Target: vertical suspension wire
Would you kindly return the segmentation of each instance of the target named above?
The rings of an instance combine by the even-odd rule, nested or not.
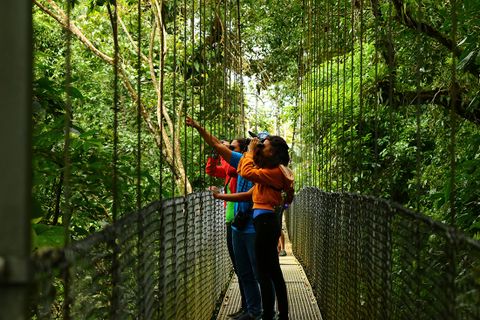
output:
[[[231,114],[229,106],[227,104],[227,80],[226,76],[227,70],[226,49],[227,41],[227,34],[225,26],[226,24],[226,11],[227,13],[226,1],[223,1],[223,11],[221,15],[223,22],[222,37],[220,40],[219,45],[222,55],[222,110],[228,115],[227,120],[224,124],[225,129],[224,133],[228,138],[231,141],[232,138],[228,119],[231,119]],[[220,13],[219,18],[220,20]]]
[[[118,120],[119,104],[118,81],[118,69],[119,55],[118,34],[117,19],[118,21],[117,12],[117,4],[116,0],[113,0],[113,4],[114,8],[112,13],[110,6],[107,6],[111,17],[113,30],[114,50],[114,64],[113,68],[114,74],[114,94],[113,113],[114,111],[113,120],[113,132],[114,136],[113,147],[113,165],[112,163],[113,173],[112,192],[113,196],[112,207],[113,221],[115,222],[118,217],[118,144],[119,140],[118,135]]]
[[[141,131],[142,128],[141,123],[141,81],[141,52],[142,30],[142,25],[141,18],[142,20],[141,7],[141,0],[139,0],[137,4],[137,33],[138,37],[137,42],[137,63],[136,67],[137,77],[137,97],[136,106],[137,108],[136,113],[137,145],[136,156],[137,154],[136,169],[136,201],[137,211],[141,208],[142,204],[141,189]]]
[[[329,102],[328,106],[329,110],[328,112],[329,116],[328,118],[329,122],[329,158],[328,156],[329,164],[329,191],[331,192],[334,190],[333,185],[333,174],[334,176],[333,167],[334,150],[333,141],[333,131],[334,121],[333,112],[334,114],[333,105],[333,86],[333,79],[334,71],[333,73],[334,56],[334,39],[333,30],[334,26],[333,17],[334,13],[333,4],[327,2],[328,8],[327,12],[328,20],[328,36],[330,45],[328,49],[328,58],[329,76],[327,80],[328,84],[329,92]]]
[[[355,153],[354,138],[354,130],[356,130],[354,114],[354,75],[355,75],[354,71],[355,67],[354,63],[355,47],[355,12],[354,5],[355,4],[351,3],[351,41],[350,45],[351,61],[350,68],[351,66],[350,77],[350,114],[351,112],[350,119],[351,123],[349,127],[350,127],[350,154],[352,158]],[[350,159],[351,163],[349,185],[349,192],[355,192],[354,179],[354,175],[356,175],[356,163],[355,159]]]
[[[326,21],[323,18],[320,25],[323,28],[320,31],[322,36],[321,41],[319,66],[321,74],[319,81],[321,85],[321,100],[319,113],[320,133],[320,147],[321,151],[320,166],[320,187],[323,191],[327,189],[327,174],[326,167],[325,163],[327,158],[326,137],[325,133],[326,123],[325,109],[326,101],[326,75],[325,75],[327,59],[326,60],[327,27]],[[321,10],[323,8],[318,5]]]
[[[172,197],[175,196],[176,190],[175,191],[176,183],[176,162],[178,161],[176,158],[176,141],[177,137],[176,133],[177,125],[177,114],[176,110],[177,106],[177,64],[177,27],[178,29],[177,21],[178,11],[177,0],[173,0],[173,65],[172,69],[173,74],[172,95],[172,139],[172,162],[171,183]]]
[[[416,192],[415,207],[417,212],[420,212],[421,181],[421,175],[422,175],[420,162],[421,158],[421,107],[420,94],[422,90],[422,79],[421,68],[424,62],[423,49],[422,45],[421,32],[421,26],[420,22],[417,22],[416,29],[416,41],[418,50],[416,51],[418,54],[415,67],[416,71],[416,92],[415,107],[416,129],[416,149],[415,153],[416,157],[416,173],[415,177],[416,183]],[[423,17],[422,6],[419,6],[418,9],[419,17],[419,21],[421,21]]]
[[[312,49],[313,27],[313,11],[315,8],[310,2],[310,6],[308,12],[308,56],[308,96],[307,100],[308,104],[308,114],[307,118],[308,124],[308,128],[310,128],[310,145],[308,149],[308,182],[310,186],[313,186],[313,178],[315,171],[313,161],[313,152],[314,147],[312,141],[313,137],[312,118],[314,112],[313,95],[314,86],[313,81],[313,53]]]
[[[182,113],[183,117],[182,121],[183,125],[183,158],[184,172],[185,180],[187,180],[188,174],[189,159],[188,158],[188,139],[186,127],[185,125],[188,112],[188,85],[187,72],[188,68],[187,63],[188,63],[187,58],[187,14],[188,10],[187,5],[187,0],[184,0],[183,3],[184,10],[183,25],[183,80],[183,108]],[[183,194],[186,195],[187,193],[187,185],[188,184],[184,183]],[[193,51],[193,45],[192,48]],[[187,210],[184,211],[187,212]]]
[[[311,100],[312,110],[310,119],[309,123],[312,129],[312,186],[317,186],[317,166],[318,150],[316,141],[317,141],[318,128],[317,121],[317,78],[317,46],[317,20],[316,22],[317,14],[317,6],[314,5],[311,10],[312,14],[311,24],[312,32],[312,54],[311,83],[312,87],[311,94]]]
[[[303,127],[304,101],[304,96],[303,92],[304,84],[304,76],[305,72],[304,63],[305,37],[304,33],[305,27],[305,12],[306,0],[302,0],[302,9],[301,11],[302,19],[301,23],[302,27],[300,34],[301,34],[300,45],[298,56],[298,74],[297,97],[297,106],[298,110],[297,119],[297,129],[296,134],[298,135],[299,155],[296,159],[297,159],[294,164],[295,166],[296,178],[299,182],[299,184],[302,188],[304,185],[304,173],[302,169],[304,166],[304,149],[305,141]]]
[[[347,11],[347,0],[344,0],[343,5],[344,5],[343,12],[343,37],[342,48],[343,54],[342,85],[342,107],[341,111],[342,115],[341,120],[342,133],[341,156],[341,163],[339,164],[341,169],[341,193],[345,192],[345,159],[347,155],[345,151],[347,146],[345,138],[345,114],[346,92],[346,76],[347,54],[347,47],[348,43],[347,40],[348,36]]]
[[[317,187],[325,191],[325,167],[324,165],[326,157],[325,152],[325,115],[324,111],[325,103],[325,78],[324,74],[325,68],[325,39],[326,35],[325,28],[325,21],[322,15],[322,7],[319,3],[315,3],[315,6],[317,13],[315,21],[316,28],[315,29],[315,33],[317,36],[316,60],[315,67],[317,71],[316,78],[316,94],[317,98],[316,103],[316,116],[314,121],[318,124],[318,127],[315,144],[317,149],[318,155],[316,163],[318,175],[318,182]]]
[[[240,43],[238,37],[238,27],[236,23],[237,19],[236,0],[232,0],[231,4],[232,6],[232,29],[235,41],[235,44],[233,48],[234,70],[235,99],[235,105],[237,112],[237,117],[240,119],[239,124],[240,124],[237,128],[237,135],[242,135],[242,128],[245,121],[242,117],[242,109],[240,99],[241,101],[240,92],[240,85],[239,77],[240,63],[238,59],[237,54]]]
[[[315,94],[316,86],[315,81],[316,69],[316,54],[315,49],[316,51],[315,19],[315,15],[316,7],[313,1],[311,4],[310,17],[310,80],[310,102],[311,110],[309,119],[308,124],[311,129],[311,140],[310,157],[311,169],[310,173],[311,179],[310,185],[315,187],[316,179],[316,172],[315,155],[316,149],[315,142],[315,135],[316,133],[312,125],[315,120],[316,114],[316,101]]]
[[[232,139],[235,134],[236,134],[235,130],[237,118],[234,112],[232,101],[231,92],[231,77],[230,79],[231,71],[231,59],[229,59],[229,53],[231,41],[230,42],[229,25],[229,21],[230,16],[229,9],[229,4],[228,0],[224,0],[224,23],[225,27],[224,34],[224,49],[225,71],[224,75],[225,79],[225,101],[228,107],[229,113],[233,118],[235,125],[229,127],[229,135]]]
[[[241,25],[241,17],[240,4],[240,0],[236,0],[237,16],[237,26],[238,40],[239,68],[238,68],[240,83],[240,98],[239,96],[240,104],[241,115],[242,127],[241,136],[245,135],[246,131],[245,109],[244,102],[244,92],[243,69],[243,65],[242,48]]]
[[[358,134],[358,140],[360,144],[357,149],[359,152],[359,159],[356,160],[359,165],[359,176],[358,180],[359,182],[359,186],[362,185],[363,175],[363,153],[364,149],[361,141],[363,140],[364,128],[363,124],[364,118],[364,112],[363,89],[363,69],[364,41],[364,0],[359,0],[359,22],[360,26],[359,35],[359,91],[359,99]]]
[[[415,141],[416,146],[415,155],[416,159],[415,186],[415,211],[420,212],[421,180],[422,171],[421,164],[421,106],[420,95],[422,88],[422,75],[421,71],[424,61],[424,59],[421,33],[422,34],[420,21],[423,21],[423,13],[422,6],[418,6],[418,10],[419,18],[416,25],[415,41],[417,50],[416,51],[417,55],[415,61],[415,84],[416,88],[415,107],[416,134]],[[415,225],[414,239],[415,247],[415,257],[416,261],[421,261],[421,256],[422,236],[418,225]],[[413,291],[416,297],[420,296],[421,287],[420,270],[420,263],[416,263],[414,267],[415,280],[413,281],[414,285]],[[423,308],[417,298],[415,302],[415,317],[416,319],[420,318],[420,310]]]
[[[310,71],[310,86],[311,84],[310,97],[311,110],[309,121],[309,126],[311,129],[312,142],[311,151],[311,156],[310,160],[311,164],[311,185],[314,186],[316,185],[316,165],[315,161],[316,159],[316,155],[315,134],[316,136],[315,126],[313,126],[314,121],[315,121],[317,105],[316,104],[316,78],[315,80],[316,72],[316,35],[315,33],[316,29],[315,25],[316,11],[316,6],[312,1],[311,10],[310,28],[311,32],[311,43],[310,48],[311,48]]]
[[[188,191],[186,182],[189,176],[188,173],[189,166],[188,143],[188,137],[186,123],[186,118],[188,114],[188,108],[189,104],[188,97],[188,84],[187,73],[188,69],[187,62],[188,64],[187,55],[187,46],[188,13],[187,0],[183,0],[183,5],[183,71],[182,69],[183,77],[183,103],[181,123],[183,123],[183,155],[182,157],[183,161],[185,181],[183,191],[184,196],[187,196]],[[188,221],[189,217],[188,202],[184,200],[183,213],[183,222],[182,220],[183,228],[182,233],[185,240],[184,243],[188,244],[187,237],[189,233],[189,226]],[[181,287],[180,291],[184,294],[178,298],[188,302],[188,286],[186,277],[177,277],[177,288]],[[188,250],[184,247],[182,261],[183,273],[188,275]],[[184,305],[180,313],[177,312],[177,317],[186,317],[189,311],[186,305]],[[190,78],[190,82],[192,82],[194,72],[192,70],[192,75]]]
[[[205,58],[206,54],[205,45],[206,20],[205,1],[199,0],[199,11],[200,15],[199,24],[199,40],[200,56]],[[200,89],[199,91],[200,105],[200,115],[202,115],[201,122],[202,127],[207,128],[210,133],[211,131],[211,124],[205,121],[206,101],[206,78],[203,70],[202,69]],[[200,162],[202,165],[206,163],[206,151],[206,144],[202,139],[202,147],[200,153]],[[202,181],[206,181],[206,177],[204,169],[201,172]],[[203,200],[201,200],[201,210],[203,210]]]
[[[379,42],[379,35],[378,37],[379,29],[380,17],[375,15],[374,22],[374,83],[377,88],[375,91],[375,100],[373,104],[374,128],[374,156],[373,163],[374,161],[373,179],[374,183],[373,190],[375,196],[379,196],[378,192],[379,188],[378,184],[379,178],[379,163],[378,140],[378,125],[379,127],[378,118],[379,101],[378,90],[378,72],[379,54],[378,50]]]
[[[320,92],[322,92],[324,85],[321,77],[323,68],[323,63],[322,48],[323,42],[321,38],[324,33],[322,30],[321,8],[319,4],[315,2],[314,7],[315,16],[314,19],[314,32],[315,36],[314,47],[314,79],[315,89],[314,87],[315,100],[314,104],[315,106],[313,119],[315,130],[313,143],[315,148],[315,176],[317,177],[314,186],[321,188],[322,182],[322,173],[323,171],[322,164],[324,156],[322,148],[323,146],[323,126],[322,124],[323,120],[321,111],[323,107],[322,97],[320,96]]]
[[[316,55],[317,83],[316,94],[318,97],[316,103],[316,113],[315,122],[318,123],[319,128],[317,131],[316,141],[319,142],[317,147],[319,155],[317,159],[317,170],[319,178],[319,182],[317,186],[321,189],[325,190],[325,167],[324,165],[326,157],[325,152],[325,115],[324,111],[325,101],[325,78],[324,74],[325,68],[325,39],[326,35],[325,28],[325,21],[320,13],[322,10],[322,6],[316,2],[315,7],[318,12],[316,20],[316,28],[315,33],[318,37]]]
[[[137,52],[136,71],[137,75],[136,84],[137,97],[136,102],[136,127],[137,133],[136,168],[136,208],[138,213],[142,207],[141,186],[141,122],[141,42],[142,38],[141,11],[141,1],[138,1],[137,6]],[[145,273],[145,260],[143,243],[144,241],[144,223],[142,214],[137,214],[137,230],[138,234],[137,245],[138,254],[137,269],[137,287],[138,293],[137,304],[140,315],[145,318],[147,317],[147,313],[144,298],[147,296],[145,290],[146,286]]]
[[[118,135],[118,121],[119,103],[118,80],[119,71],[118,67],[119,59],[118,28],[118,9],[116,0],[113,0],[113,13],[109,4],[107,6],[113,30],[114,52],[114,62],[113,66],[114,80],[113,127],[113,160],[112,166],[113,170],[112,193],[112,215],[114,224],[118,217],[118,144],[119,140]],[[119,247],[115,239],[112,242],[113,251],[112,256],[112,300],[110,312],[111,318],[117,318],[120,307],[120,292],[119,284],[120,280],[119,251]]]
[[[71,172],[70,145],[71,145],[70,130],[72,123],[72,109],[71,86],[71,56],[72,52],[71,43],[71,34],[70,30],[71,26],[71,1],[66,1],[67,29],[65,32],[66,42],[65,65],[65,93],[66,97],[64,123],[64,150],[63,154],[64,164],[64,209],[63,222],[65,242],[65,246],[70,243],[70,225],[72,209],[71,206],[71,188],[70,184]]]
[[[452,226],[456,226],[456,156],[456,135],[457,125],[455,111],[458,98],[458,92],[457,75],[456,71],[457,65],[455,53],[455,50],[452,50],[451,77],[451,82],[449,96],[450,94],[450,110],[449,114],[450,120],[450,142],[449,146],[450,162],[450,175],[449,184],[450,194],[449,198],[450,208],[450,223]],[[458,7],[457,0],[451,0],[451,11],[452,27],[451,36],[452,42],[455,46],[457,43],[457,32],[458,24],[457,9]]]
[[[299,50],[299,76],[298,99],[299,106],[298,121],[298,128],[297,132],[298,138],[299,152],[298,163],[295,164],[296,173],[300,184],[303,189],[304,183],[304,161],[305,140],[303,127],[304,113],[304,94],[305,60],[305,20],[306,0],[302,0],[301,21],[302,28],[301,31],[301,47]]]
[[[64,196],[64,207],[62,220],[64,231],[64,246],[66,247],[70,242],[70,225],[72,212],[71,197],[71,184],[70,186],[71,172],[70,145],[71,145],[70,134],[70,130],[72,123],[71,75],[71,72],[72,36],[70,31],[71,27],[71,2],[66,0],[67,28],[65,31],[66,42],[65,65],[65,93],[66,97],[64,121],[64,149],[63,154],[64,166],[63,170]],[[62,314],[64,319],[70,319],[70,299],[69,295],[70,291],[70,270],[67,264],[62,271],[63,285],[64,283]]]
[[[329,9],[330,11],[329,1],[325,1],[325,6],[324,39],[325,43],[324,48],[323,62],[323,66],[325,70],[323,82],[324,93],[323,114],[323,125],[325,137],[325,153],[326,157],[324,158],[325,162],[324,164],[325,182],[325,191],[329,192],[330,188],[330,170],[329,166],[330,162],[330,136],[329,115],[330,95],[329,84],[329,80],[330,50],[329,46],[330,42],[329,35],[330,22],[330,18]]]
[[[182,114],[183,132],[183,173],[185,176],[185,182],[188,176],[188,140],[186,120],[188,113],[188,90],[187,67],[187,11],[187,0],[183,0],[183,40],[182,38],[183,46],[183,87],[182,86],[183,94]],[[186,182],[183,186],[183,194],[186,195],[187,193],[187,186]],[[189,212],[186,209],[185,212]]]
[[[191,26],[190,25],[191,39],[191,51],[193,56],[195,49],[195,14],[196,10],[195,1],[197,0],[191,0],[191,18],[190,22]],[[195,82],[192,77],[190,81],[191,109],[191,115],[194,116],[196,103],[195,96]],[[194,177],[194,169],[193,171],[194,163],[194,149],[195,151],[194,144],[194,130],[190,130],[190,138],[191,144],[190,151],[192,168],[191,172],[191,176]]]
[[[165,122],[164,109],[165,111],[165,76],[166,34],[165,36],[166,21],[163,20],[163,17],[160,13],[157,18],[159,19],[159,36],[160,46],[158,55],[160,60],[159,61],[160,66],[158,84],[159,88],[158,103],[161,109],[159,122],[160,140],[158,165],[159,169],[159,192],[158,197],[160,203],[163,203],[164,197],[163,193],[167,182],[164,181],[164,175],[165,159],[167,155],[163,148],[166,143],[164,138]],[[166,301],[165,260],[165,248],[166,244],[165,237],[165,213],[162,206],[159,207],[158,212],[160,218],[159,229],[158,264],[161,276],[158,277],[158,282],[159,300],[157,312],[158,318],[162,319],[166,317],[165,309]],[[162,8],[156,9],[161,13]],[[156,24],[155,23],[153,27],[154,29]]]
[[[391,138],[390,144],[395,143],[396,139],[395,121],[394,112],[394,100],[393,98],[395,82],[394,55],[392,45],[388,45],[389,71],[388,78],[389,86],[388,91],[389,125],[390,131],[389,129],[390,140]],[[392,0],[390,0],[388,8],[387,32],[388,34],[387,38],[393,40],[393,7],[394,5]]]
[[[355,150],[354,141],[354,137],[353,133],[355,129],[354,104],[354,74],[355,67],[354,63],[355,49],[355,9],[354,2],[350,2],[351,10],[351,45],[350,50],[351,54],[350,91],[350,113],[351,111],[350,120],[351,121],[350,128],[350,146],[351,148],[350,153],[353,157]],[[359,276],[358,263],[358,246],[359,242],[358,237],[359,232],[358,229],[358,218],[355,212],[351,216],[349,223],[352,225],[351,231],[352,235],[352,249],[351,257],[353,261],[352,270],[353,268],[353,284],[352,293],[354,301],[360,300],[358,280]],[[355,159],[351,159],[349,192],[355,192],[354,178],[356,167]],[[359,313],[359,303],[354,303],[353,312],[353,317],[356,319],[361,317]]]
[[[338,139],[339,132],[339,128],[340,100],[340,54],[341,48],[340,46],[341,32],[340,28],[341,24],[341,18],[340,20],[341,12],[341,3],[337,1],[336,24],[335,34],[337,35],[335,46],[336,62],[336,94],[337,98],[335,102],[335,140],[335,161],[334,165],[335,171],[335,191],[339,192],[340,181],[339,172],[340,168],[339,164],[339,160],[341,159],[339,148],[340,143],[340,139]]]

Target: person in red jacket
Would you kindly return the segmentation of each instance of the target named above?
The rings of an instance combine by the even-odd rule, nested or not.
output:
[[[237,179],[237,170],[233,167],[222,157],[215,152],[207,159],[206,170],[206,174],[219,178],[224,179],[224,194],[232,194],[236,193]],[[237,271],[233,247],[232,234],[231,226],[234,219],[234,203],[229,201],[224,201],[227,236],[227,246],[230,258],[236,273]],[[234,139],[231,144],[227,141],[223,141],[221,142],[231,150],[242,153],[247,149],[249,140],[245,139]],[[241,281],[239,283],[241,298],[241,306],[239,310],[227,316],[234,318],[244,313],[247,308],[246,299]]]

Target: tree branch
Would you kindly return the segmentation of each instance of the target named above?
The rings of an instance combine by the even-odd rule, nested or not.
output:
[[[428,36],[436,40],[446,48],[453,53],[455,57],[459,57],[463,54],[463,50],[459,47],[449,38],[430,25],[424,22],[416,20],[413,16],[411,12],[404,4],[401,0],[393,0],[393,3],[397,12],[395,17],[398,22],[409,28],[413,30],[419,31]],[[476,64],[469,64],[464,70],[478,78],[480,71],[480,66]]]
[[[36,0],[33,0],[36,5],[43,11],[48,15],[55,19],[63,28],[73,33],[83,43],[96,55],[109,64],[113,66],[113,58],[109,56],[102,52],[91,43],[77,26],[70,22],[70,26],[68,26],[68,18],[63,10],[52,0],[48,0],[49,4],[53,7],[56,12],[56,14],[49,10],[44,5],[40,3]]]
[[[473,103],[466,98],[464,93],[457,87],[455,88],[439,88],[430,90],[416,91],[401,91],[393,90],[393,98],[396,107],[414,105],[418,103],[421,104],[432,104],[443,107],[448,112],[451,108],[451,90],[455,90],[457,94],[454,105],[454,110],[457,115],[462,118],[477,125],[480,125],[480,108],[468,108]],[[381,98],[385,101],[389,100],[388,88],[390,84],[386,81],[382,81],[377,84],[377,90],[381,90],[382,93]]]
[[[119,21],[122,28],[127,37],[134,48],[134,54],[137,54],[138,50],[138,47],[136,43],[133,39],[130,33],[126,27],[123,21],[120,16],[119,14],[118,17],[118,21]],[[148,63],[148,58],[142,53],[140,53],[142,60]]]
[[[393,0],[393,3],[397,12],[396,19],[402,24],[412,29],[420,31],[423,33],[436,40],[448,49],[453,52],[457,56],[461,55],[461,51],[452,40],[447,37],[434,28],[430,25],[424,22],[419,21],[414,18],[411,12],[404,4],[401,0]]]

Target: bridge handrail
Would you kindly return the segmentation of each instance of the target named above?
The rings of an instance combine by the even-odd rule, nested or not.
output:
[[[314,290],[324,319],[480,319],[480,243],[467,237],[458,230],[385,200],[358,194],[324,192],[316,188],[310,187],[301,190],[286,215],[287,225],[294,253],[304,267]]]
[[[127,214],[103,230],[78,241],[63,249],[50,249],[36,253],[33,258],[35,286],[31,306],[33,319],[109,319],[210,319],[230,280],[232,269],[225,241],[226,234],[223,204],[211,198],[211,192],[202,192],[150,204],[139,211]]]

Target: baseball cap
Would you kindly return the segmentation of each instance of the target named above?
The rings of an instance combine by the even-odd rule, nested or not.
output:
[[[256,137],[262,142],[270,135],[267,131],[263,131],[256,133],[251,132],[253,131],[248,131],[249,135],[252,137]]]

